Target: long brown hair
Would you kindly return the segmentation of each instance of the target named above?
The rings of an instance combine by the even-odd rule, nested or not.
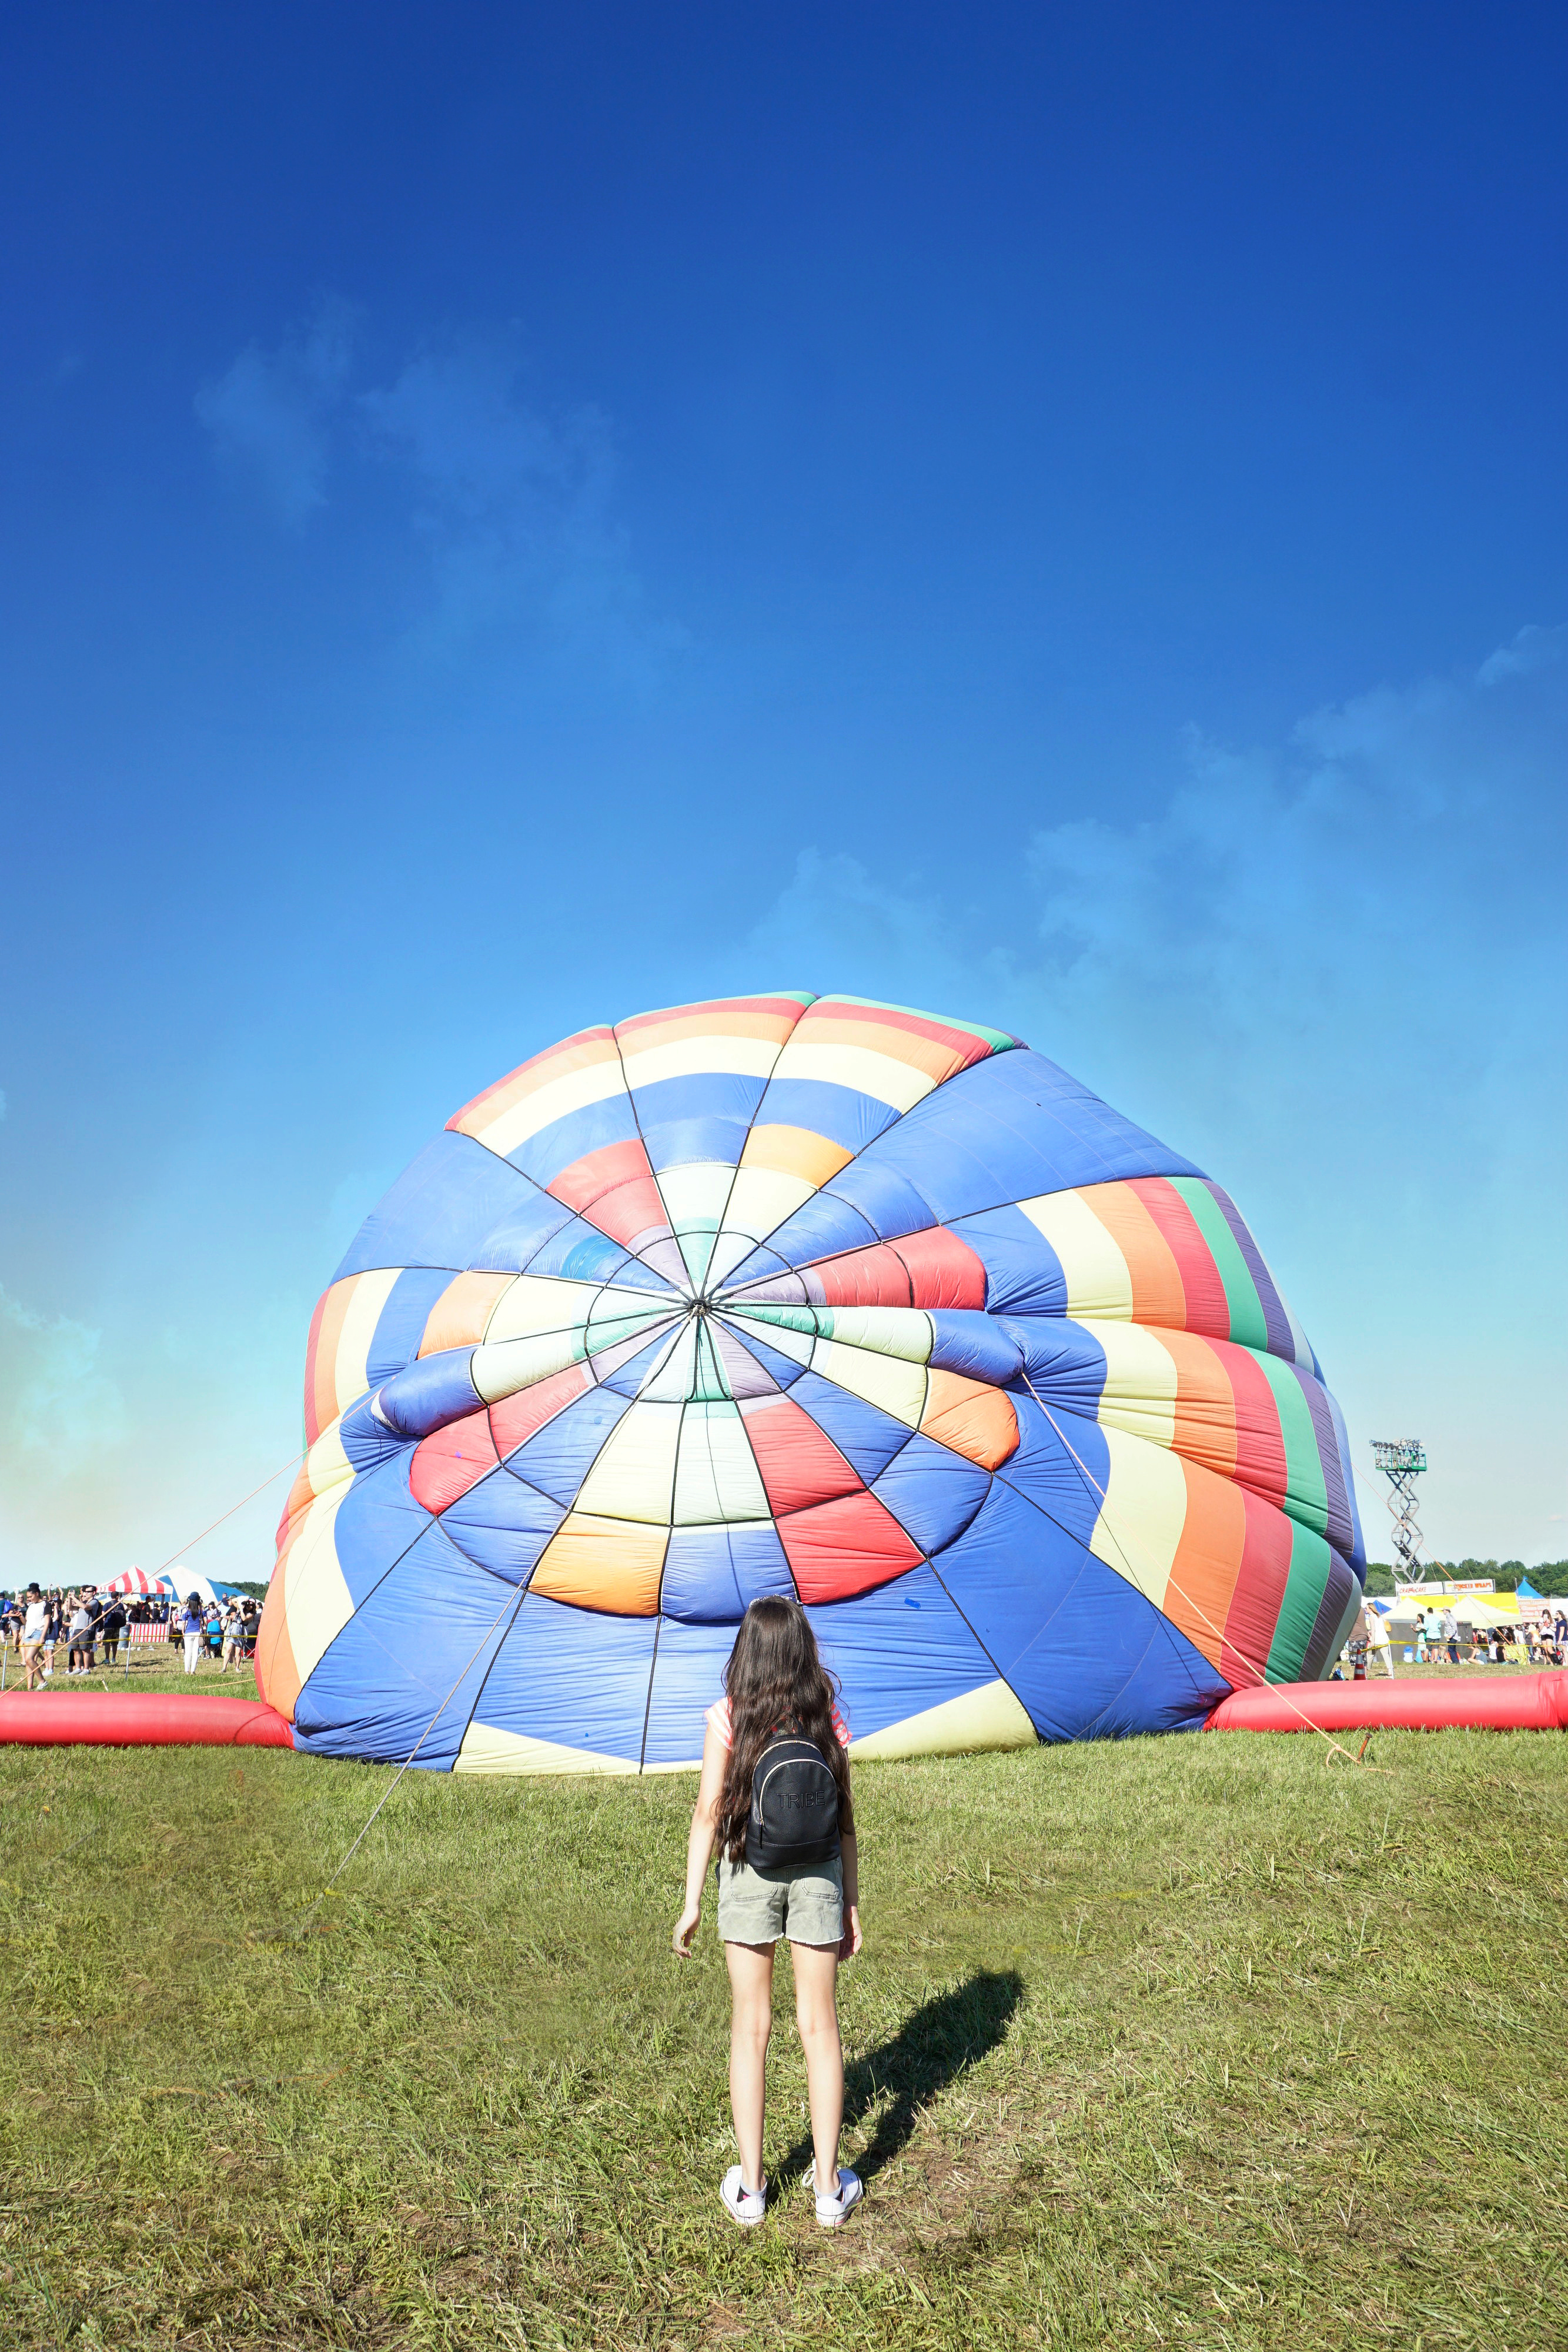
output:
[[[752,1601],[741,1623],[723,1678],[731,1710],[731,1745],[720,1801],[717,1829],[718,1845],[733,1864],[743,1860],[755,1769],[764,1748],[775,1730],[790,1731],[815,1743],[838,1781],[840,1832],[851,1833],[853,1827],[847,1760],[831,1723],[837,1685],[821,1663],[812,1629],[799,1601],[789,1598],[768,1596]]]

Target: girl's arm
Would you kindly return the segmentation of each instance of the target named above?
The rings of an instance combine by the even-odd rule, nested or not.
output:
[[[845,1926],[840,1947],[840,1960],[849,1960],[862,1949],[862,1937],[858,1907],[858,1843],[853,1830],[841,1833],[841,1843]]]
[[[673,1948],[677,1957],[688,1957],[699,1924],[703,1887],[716,1832],[717,1818],[728,1753],[710,1724],[706,1729],[699,1786],[688,1841],[685,1905],[673,1934]]]

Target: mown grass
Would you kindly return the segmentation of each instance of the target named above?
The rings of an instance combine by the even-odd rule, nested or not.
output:
[[[485,1783],[407,1775],[329,1901],[295,1930],[389,1776],[268,1751],[2,1751],[0,2340],[10,2346],[884,2347],[1542,2347],[1563,2342],[1565,2187],[1562,1976],[1568,1910],[1568,1744],[1550,1735],[1377,1735],[1358,1768],[1309,1737],[1209,1736],[875,1767],[858,1774],[868,1949],[842,1979],[852,2151],[868,2179],[867,2204],[841,2233],[819,2233],[802,2190],[804,2088],[782,1963],[768,2165],[784,2193],[762,2230],[737,2234],[715,2195],[731,2152],[725,2085],[727,1999],[710,1916],[691,1965],[669,1958],[692,1781]]]

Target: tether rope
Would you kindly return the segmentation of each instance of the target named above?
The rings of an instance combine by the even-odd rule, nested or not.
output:
[[[299,1915],[288,1932],[298,1934],[312,1919],[364,1840],[405,1773],[412,1766],[490,1639],[510,1612],[514,1616],[528,1588],[519,1585],[485,1632],[407,1757],[403,1759],[340,1863],[306,1911]],[[278,1468],[178,1550],[153,1573],[159,1575],[281,1476],[308,1458],[308,1447]],[[50,1859],[49,1868],[93,1834],[91,1828],[61,1854]]]
[[[413,1747],[383,1791],[354,1840],[308,1909],[299,1916],[288,1932],[302,1933],[348,1865],[407,1770],[413,1766],[427,1739],[504,1618],[510,1612],[515,1614],[528,1588],[520,1584],[486,1631]]]
[[[308,1457],[308,1448],[277,1468],[246,1495],[169,1557],[153,1573],[155,1577],[161,1577],[188,1552],[287,1471],[295,1469]]]

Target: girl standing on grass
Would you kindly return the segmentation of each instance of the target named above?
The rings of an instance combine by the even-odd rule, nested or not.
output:
[[[756,2226],[766,2213],[768,2187],[762,2171],[766,2054],[771,2030],[773,1953],[780,1936],[790,1942],[799,2029],[806,2058],[814,2155],[808,2176],[820,2224],[835,2228],[862,2195],[860,2178],[837,2161],[843,2095],[843,2065],[835,2000],[836,1968],[861,1950],[857,1856],[848,1758],[849,1733],[804,1612],[797,1601],[770,1596],[752,1602],[741,1624],[724,1675],[725,1696],[708,1711],[700,1780],[688,1844],[685,1907],[673,1933],[675,1955],[687,1958],[698,1927],[705,1878],[716,1841],[719,1848],[717,1916],[732,1990],[730,2097],[741,2161],[727,2172],[719,2191],[727,2210],[741,2227]]]

